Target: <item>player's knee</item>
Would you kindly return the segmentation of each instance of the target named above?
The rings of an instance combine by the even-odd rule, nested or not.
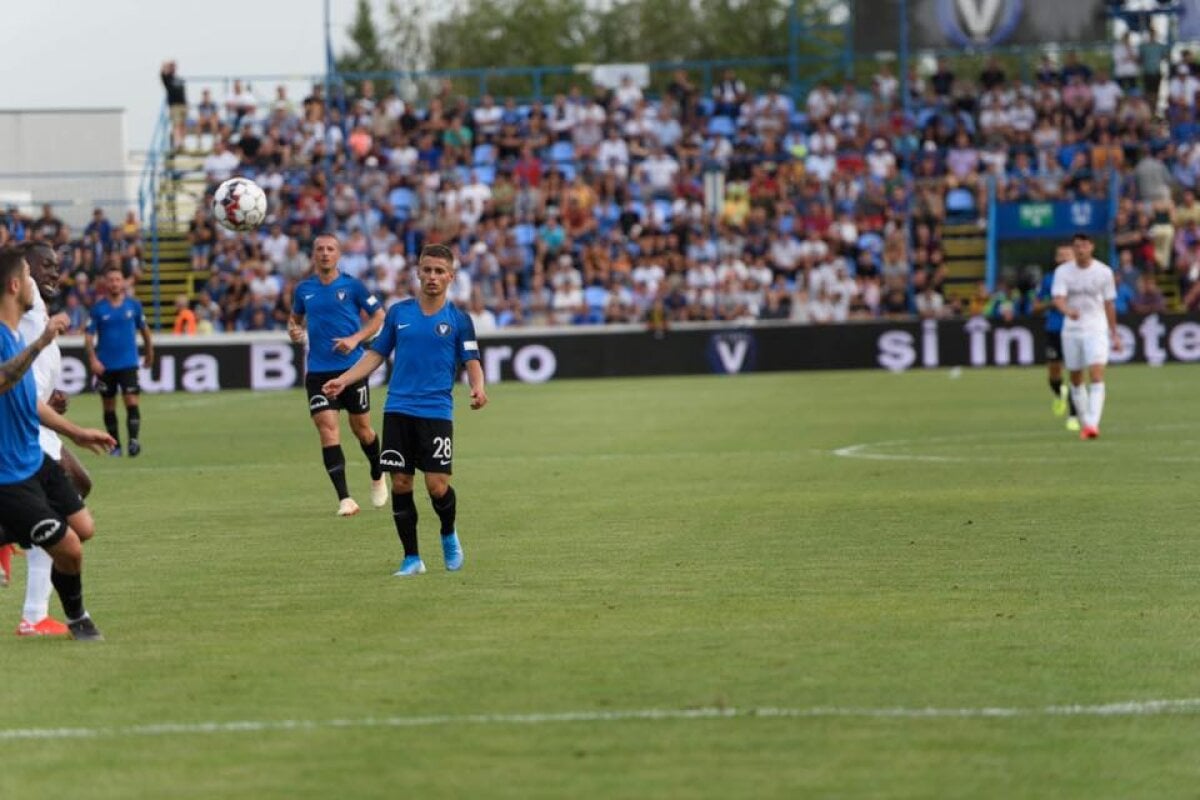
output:
[[[449,488],[449,481],[447,476],[436,474],[431,475],[427,474],[425,477],[426,488],[428,493],[432,499],[439,499],[445,495]]]
[[[95,530],[94,520],[89,512],[85,510],[72,515],[68,520],[70,530],[74,531],[80,541],[88,541],[94,536]]]
[[[93,484],[89,474],[83,468],[72,472],[69,476],[72,483],[75,487],[81,498],[86,499],[92,490]]]
[[[54,545],[46,549],[52,558],[56,568],[69,574],[77,574],[82,570],[83,554],[80,540],[73,530],[69,529],[67,535]]]
[[[396,493],[406,493],[413,491],[413,476],[402,473],[392,473],[392,490]]]

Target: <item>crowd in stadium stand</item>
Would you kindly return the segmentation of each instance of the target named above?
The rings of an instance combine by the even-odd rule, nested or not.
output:
[[[729,70],[705,93],[683,71],[653,100],[631,81],[586,95],[579,87],[543,103],[452,97],[449,86],[418,108],[368,82],[327,103],[320,85],[296,101],[280,86],[268,101],[238,82],[220,102],[207,90],[178,117],[189,135],[176,142],[212,144],[203,164],[209,190],[234,173],[252,178],[268,192],[271,222],[257,233],[237,235],[216,227],[203,202],[189,228],[193,265],[212,274],[194,305],[202,329],[253,330],[283,327],[295,281],[307,271],[311,239],[332,225],[343,239],[342,267],[388,304],[413,293],[415,256],[423,244],[438,242],[454,247],[461,265],[450,298],[469,310],[480,330],[519,325],[662,324],[688,320],[832,322],[888,316],[1017,315],[1036,313],[1035,275],[1007,270],[992,291],[982,284],[970,298],[947,297],[943,236],[947,223],[984,226],[988,181],[1005,200],[1107,197],[1114,185],[1121,195],[1114,229],[1121,310],[1157,309],[1164,303],[1155,276],[1172,274],[1189,309],[1200,307],[1200,150],[1197,114],[1200,67],[1186,51],[1172,62],[1165,44],[1126,38],[1112,48],[1112,69],[1092,69],[1068,51],[1059,63],[1046,56],[1024,81],[994,59],[980,60],[968,75],[939,60],[932,74],[911,73],[906,104],[896,76],[883,64],[868,86],[820,84],[797,106],[779,90],[754,94]],[[73,307],[85,315],[97,270],[116,260],[135,278],[143,266],[135,219],[113,226],[100,215],[74,240],[46,209],[41,220],[22,220],[11,211],[0,220],[0,239],[42,234],[66,246]],[[719,204],[705,188],[714,174],[724,182]]]

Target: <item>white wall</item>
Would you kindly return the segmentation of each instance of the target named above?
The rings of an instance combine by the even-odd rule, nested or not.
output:
[[[0,110],[0,197],[30,195],[35,217],[40,211],[41,203],[54,203],[56,213],[74,229],[86,223],[94,207],[101,206],[113,222],[123,219],[125,211],[135,207],[137,178],[129,173],[124,109],[39,109],[35,110]]]

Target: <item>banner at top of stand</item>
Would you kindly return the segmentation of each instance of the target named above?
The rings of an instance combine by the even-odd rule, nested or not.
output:
[[[1084,43],[1100,42],[1107,40],[1107,20],[1104,0],[1071,0],[1067,2],[1046,2],[1042,0],[908,0],[909,47],[914,50],[967,48],[980,49],[1003,46]],[[900,42],[900,4],[894,0],[855,0],[854,45],[857,52],[898,51]]]

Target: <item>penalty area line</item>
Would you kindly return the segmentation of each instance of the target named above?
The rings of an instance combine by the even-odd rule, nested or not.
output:
[[[871,719],[967,719],[1065,717],[1131,717],[1179,714],[1200,714],[1200,698],[1117,702],[1092,705],[1055,705],[1039,707],[893,708],[816,707],[806,708],[756,707],[707,707],[688,709],[642,709],[545,713],[444,715],[368,717],[354,719],[230,721],[149,724],[122,726],[0,729],[0,741],[58,740],[280,732],[302,732],[347,729],[415,728],[463,725],[541,725],[638,721],[678,721],[724,719],[752,720],[846,718]]]

